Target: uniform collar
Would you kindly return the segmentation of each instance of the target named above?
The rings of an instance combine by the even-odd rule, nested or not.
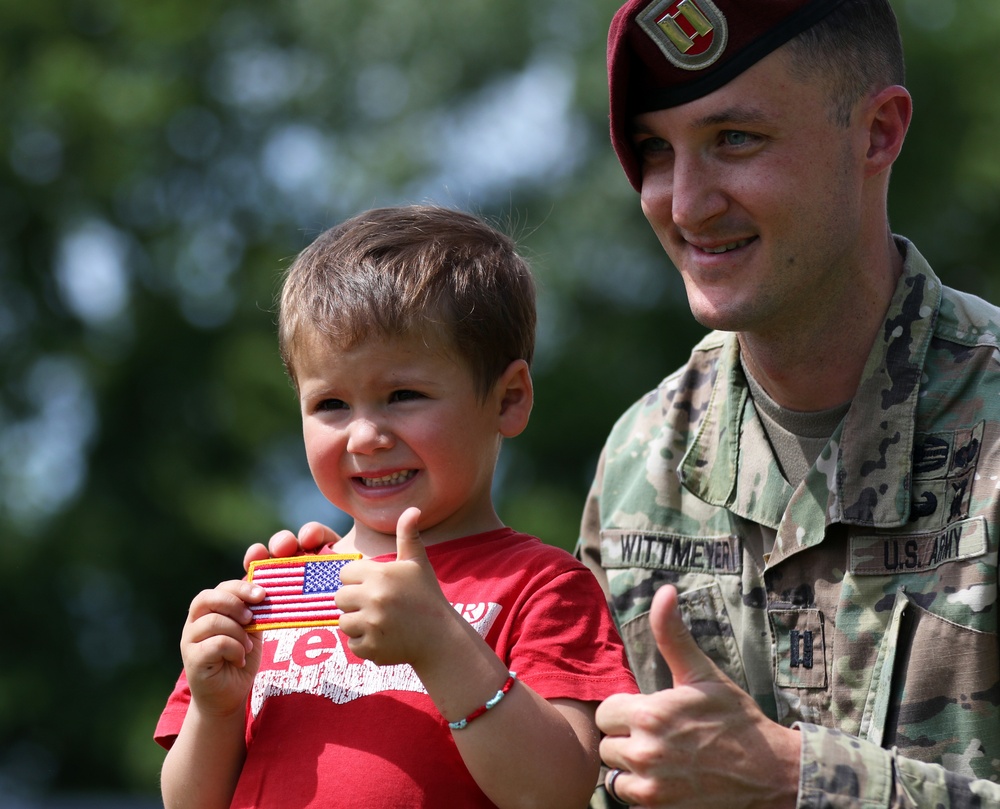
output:
[[[794,492],[785,482],[769,447],[753,438],[759,426],[740,365],[736,335],[728,335],[722,345],[716,382],[702,424],[679,469],[684,487],[707,503],[725,508],[752,521],[778,529],[799,544],[814,544],[822,539],[822,531],[803,531],[804,524],[817,527],[836,522],[852,525],[889,528],[906,524],[910,514],[912,457],[920,379],[941,301],[942,285],[926,261],[909,241],[896,239],[904,257],[904,268],[880,332],[867,359],[859,389],[844,420],[804,481]],[[753,453],[740,454],[741,442],[753,444]]]

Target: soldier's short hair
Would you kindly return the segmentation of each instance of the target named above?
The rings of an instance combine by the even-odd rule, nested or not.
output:
[[[788,43],[793,68],[799,76],[810,78],[821,76],[828,84],[831,94],[833,120],[846,126],[857,102],[869,93],[893,85],[902,85],[905,81],[905,67],[902,43],[896,17],[888,0],[845,0],[817,23],[799,34]]]

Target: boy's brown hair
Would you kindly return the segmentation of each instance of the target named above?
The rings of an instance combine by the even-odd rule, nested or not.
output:
[[[351,348],[366,340],[410,335],[445,336],[455,353],[469,364],[479,395],[484,398],[510,362],[520,358],[531,364],[534,348],[536,318],[534,281],[526,261],[518,254],[514,240],[471,214],[429,204],[370,209],[328,230],[299,254],[285,275],[280,297],[278,317],[279,347],[287,371],[296,387],[295,355],[304,338],[318,336],[341,348]]]

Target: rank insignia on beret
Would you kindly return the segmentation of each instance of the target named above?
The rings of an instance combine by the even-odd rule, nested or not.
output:
[[[725,16],[711,0],[656,0],[636,17],[636,22],[656,44],[669,61],[678,68],[695,71],[703,69],[713,64],[723,54],[728,38],[728,28]]]
[[[251,562],[247,580],[264,588],[266,595],[261,603],[249,605],[252,613],[251,623],[244,627],[249,631],[261,631],[266,629],[338,625],[341,612],[336,605],[335,593],[341,588],[340,574],[343,567],[351,561],[362,558],[359,554],[329,554],[272,559]]]

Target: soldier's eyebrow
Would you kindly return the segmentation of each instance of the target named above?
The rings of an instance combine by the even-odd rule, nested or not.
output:
[[[723,126],[733,126],[737,127],[751,125],[759,125],[767,121],[768,117],[764,111],[758,108],[745,106],[732,106],[690,121],[689,128],[693,130],[704,128]]]
[[[691,131],[709,128],[717,128],[721,126],[737,128],[748,126],[760,126],[771,120],[770,116],[761,108],[742,105],[734,105],[694,119],[687,124],[687,128]],[[634,134],[651,135],[657,135],[657,126],[645,123],[637,116],[631,122],[630,132]]]

